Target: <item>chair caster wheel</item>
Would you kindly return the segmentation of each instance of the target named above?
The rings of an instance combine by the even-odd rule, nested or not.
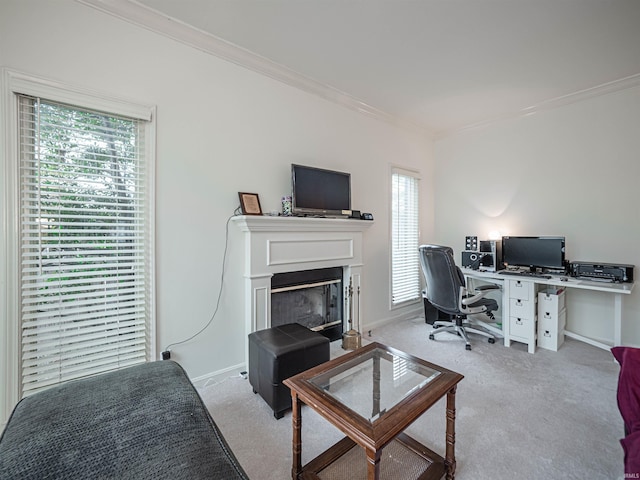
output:
[[[431,340],[435,340],[434,334],[429,334],[429,339]]]
[[[471,350],[471,345],[466,344],[468,345],[465,346],[466,350],[470,350],[469,351]]]
[[[488,341],[488,343],[493,344],[495,343],[495,339],[493,338],[489,338]]]

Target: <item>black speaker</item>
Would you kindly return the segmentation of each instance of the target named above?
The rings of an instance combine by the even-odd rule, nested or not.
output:
[[[477,251],[462,251],[462,267],[471,269],[478,270],[481,264],[482,259],[485,254]]]
[[[468,251],[477,251],[478,249],[478,237],[476,236],[466,236],[465,239],[465,250]]]

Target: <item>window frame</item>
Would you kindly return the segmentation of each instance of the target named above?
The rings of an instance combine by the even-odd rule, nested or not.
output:
[[[20,383],[20,321],[19,317],[20,287],[20,224],[18,136],[18,94],[29,95],[84,108],[145,121],[145,158],[147,174],[145,179],[148,199],[149,282],[149,306],[151,319],[148,332],[150,359],[157,357],[156,337],[155,236],[155,166],[156,106],[145,105],[129,100],[112,97],[99,93],[3,68],[1,72],[0,101],[0,145],[5,146],[0,152],[0,185],[4,188],[0,201],[0,284],[0,347],[3,351],[0,357],[3,364],[0,368],[0,384],[6,387],[0,398],[0,425],[5,424],[15,404],[19,401]]]
[[[389,305],[391,310],[402,308],[408,305],[413,305],[420,301],[422,284],[418,252],[419,241],[420,237],[420,183],[421,177],[419,172],[415,170],[391,164],[389,176],[389,243]],[[394,200],[393,196],[394,192],[394,175],[397,174],[412,177],[416,182],[417,193],[416,206],[416,230],[415,234],[417,243],[416,248],[416,274],[417,296],[414,298],[403,300],[396,303],[393,298],[394,288],[394,257],[393,253],[394,247],[393,239],[394,231],[395,214],[393,204]]]

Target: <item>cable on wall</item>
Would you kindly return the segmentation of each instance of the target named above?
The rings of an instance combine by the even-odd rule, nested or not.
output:
[[[220,286],[214,311],[212,315],[208,321],[201,329],[191,336],[183,340],[169,344],[162,350],[162,359],[166,360],[170,359],[170,355],[171,347],[185,343],[192,340],[206,330],[211,324],[215,318],[219,308],[223,288],[227,256],[228,244],[229,222],[233,217],[238,215],[241,210],[241,206],[238,206],[232,215],[227,220],[225,226],[225,245],[223,255],[222,269],[220,279]]]

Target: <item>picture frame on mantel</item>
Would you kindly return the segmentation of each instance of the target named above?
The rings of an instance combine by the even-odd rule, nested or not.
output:
[[[258,194],[254,193],[238,192],[242,213],[244,215],[262,215],[262,211]]]

